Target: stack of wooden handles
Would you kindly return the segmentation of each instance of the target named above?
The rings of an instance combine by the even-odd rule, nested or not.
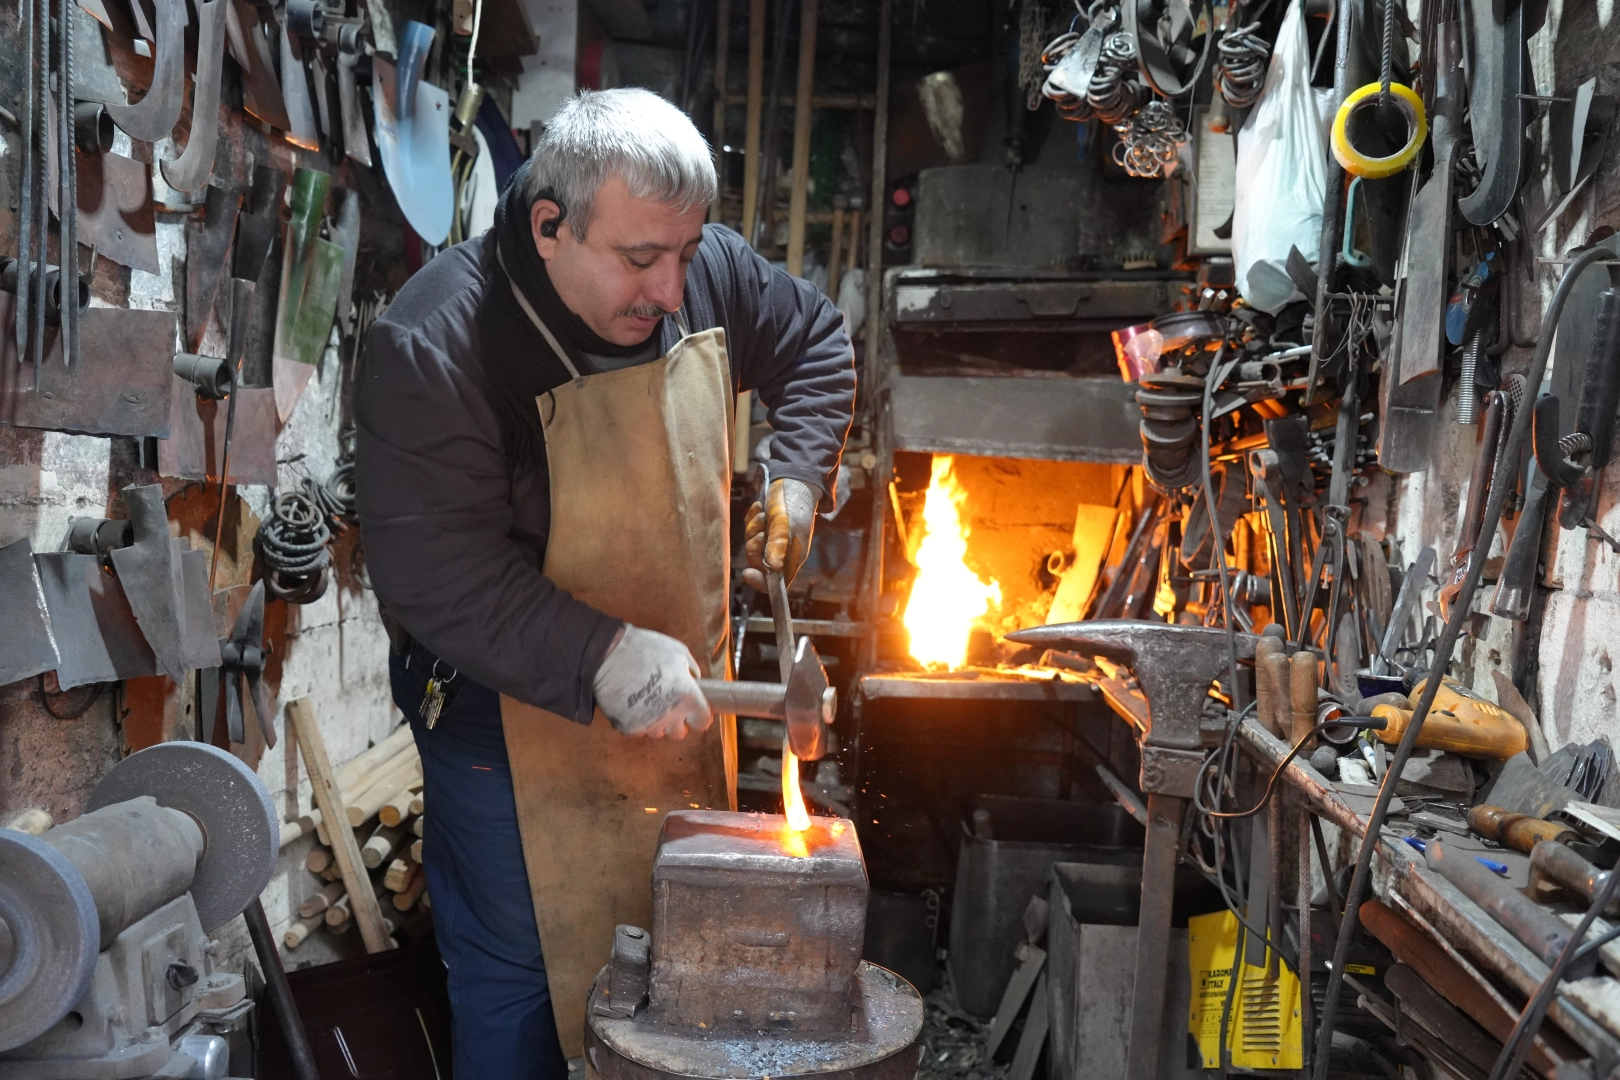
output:
[[[408,725],[404,726],[339,769],[334,779],[342,793],[348,824],[363,841],[358,849],[390,935],[399,931],[412,911],[426,911],[431,908],[421,863],[423,824],[422,765]],[[349,932],[355,925],[350,900],[319,808],[282,827],[281,846],[314,831],[320,843],[307,854],[305,865],[323,884],[299,907],[298,918],[283,935],[286,949],[295,949],[320,927],[337,936]]]

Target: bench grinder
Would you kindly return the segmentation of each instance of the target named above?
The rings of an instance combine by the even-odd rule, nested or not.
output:
[[[275,869],[279,843],[278,819],[268,793],[248,766],[217,747],[178,741],[145,749],[116,764],[93,790],[86,814],[37,836],[0,828],[0,1080],[219,1080],[227,1074],[228,1047],[222,1035],[240,1027],[251,1007],[242,976],[215,970],[209,935],[242,912],[261,893]]]

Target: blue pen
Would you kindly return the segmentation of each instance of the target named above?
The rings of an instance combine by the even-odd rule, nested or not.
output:
[[[1424,841],[1415,837],[1408,836],[1403,838],[1407,843],[1419,852],[1426,854],[1426,845]]]
[[[1485,857],[1476,856],[1477,861],[1490,870],[1498,875],[1507,876],[1509,867],[1505,864],[1484,858]]]

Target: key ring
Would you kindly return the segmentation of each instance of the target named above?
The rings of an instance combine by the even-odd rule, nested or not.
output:
[[[436,680],[440,678],[438,675],[438,668],[442,660],[436,657],[430,671],[430,680]],[[452,673],[442,681],[446,683],[453,682],[459,675],[459,669],[452,667]]]

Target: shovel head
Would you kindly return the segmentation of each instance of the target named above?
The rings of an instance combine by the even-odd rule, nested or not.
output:
[[[6,684],[54,669],[59,663],[57,649],[51,633],[46,604],[36,570],[30,540],[25,537],[0,548],[0,609],[7,613],[0,620],[0,684]]]
[[[132,545],[114,550],[110,557],[141,630],[155,655],[159,672],[181,681],[186,671],[183,610],[185,593],[180,560],[169,535],[161,485],[131,486],[124,488],[126,509],[137,537]]]
[[[400,209],[413,229],[427,244],[442,244],[448,236],[452,219],[453,200],[449,150],[449,121],[451,112],[448,92],[421,80],[420,73],[427,54],[422,51],[414,71],[398,70],[380,57],[373,60],[374,131],[385,173]],[[407,90],[411,93],[408,103],[400,96]]]
[[[57,676],[63,690],[93,683],[156,675],[156,659],[140,629],[118,577],[104,571],[97,556],[55,551],[34,556],[59,653]]]

